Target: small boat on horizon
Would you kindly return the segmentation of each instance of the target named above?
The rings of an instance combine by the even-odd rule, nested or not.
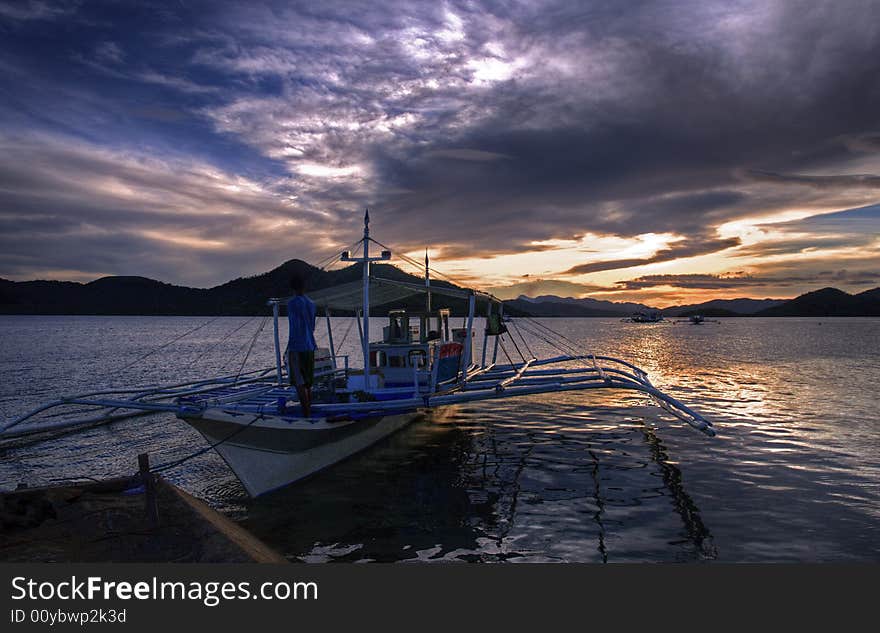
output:
[[[711,323],[720,324],[721,322],[717,320],[713,319],[706,319],[703,315],[699,314],[694,314],[685,319],[675,320],[673,324],[684,323],[688,323],[692,325],[701,325],[705,323]]]
[[[659,310],[648,310],[646,311],[638,311],[631,316],[620,320],[622,322],[630,323],[647,324],[659,323],[667,321]]]
[[[272,311],[275,366],[237,374],[157,387],[94,391],[53,401],[0,426],[0,438],[25,435],[112,421],[145,413],[170,412],[197,430],[208,444],[186,458],[156,468],[173,467],[198,454],[214,449],[225,461],[251,496],[262,495],[312,475],[362,450],[430,413],[457,404],[538,394],[597,389],[618,389],[646,393],[656,405],[707,435],[716,435],[712,424],[690,408],[653,386],[646,372],[625,360],[583,352],[574,342],[532,317],[508,318],[501,300],[480,290],[433,284],[426,254],[424,284],[380,278],[371,272],[371,262],[391,260],[392,251],[371,237],[367,211],[357,254],[343,250],[334,261],[360,263],[363,279],[310,293],[310,297],[324,313],[329,347],[317,349],[314,394],[309,418],[305,416],[289,380],[278,328],[285,296],[268,299]],[[360,336],[359,364],[335,348],[330,313],[336,311],[354,312]],[[369,340],[371,312],[378,307],[394,305],[414,296],[424,297],[424,310],[388,309],[381,340]],[[462,327],[451,327],[451,309],[432,307],[437,298],[468,304]],[[72,405],[91,408],[89,416],[37,419],[45,411]],[[559,354],[539,359],[530,352],[527,337],[550,344]],[[484,320],[480,358],[475,353],[477,306]],[[632,323],[654,323],[664,320],[658,311]],[[377,256],[371,248],[381,248]]]

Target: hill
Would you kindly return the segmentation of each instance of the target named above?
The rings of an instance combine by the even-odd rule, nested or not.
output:
[[[676,317],[683,316],[689,316],[695,314],[701,314],[705,316],[732,316],[753,315],[763,310],[786,303],[786,300],[776,299],[761,299],[740,298],[728,300],[717,299],[697,304],[683,305],[663,309],[663,315]]]
[[[627,302],[615,302],[604,300],[599,300],[587,297],[583,298],[563,297],[551,295],[543,295],[533,298],[520,295],[519,299],[534,303],[551,304],[566,304],[580,307],[586,311],[595,312],[595,316],[628,316],[636,312],[656,309],[641,303]]]
[[[825,317],[880,316],[880,287],[853,295],[834,288],[824,288],[819,290],[807,293],[782,304],[758,312],[756,316],[771,316],[775,317],[788,316]]]
[[[361,279],[361,268],[356,264],[340,270],[324,271],[298,259],[293,259],[270,271],[259,275],[235,279],[213,288],[203,289],[178,286],[142,277],[120,276],[106,277],[87,283],[48,281],[14,282],[0,278],[0,314],[130,315],[252,315],[267,314],[267,298],[290,295],[289,280],[294,273],[306,277],[310,291]],[[422,279],[406,273],[389,264],[373,264],[375,276],[423,284]],[[443,304],[458,314],[466,312],[466,301],[445,298]],[[422,309],[423,299],[417,295],[395,304],[411,309]],[[451,286],[445,281],[431,281],[434,286]]]
[[[537,301],[522,297],[512,300],[505,301],[505,313],[512,314],[511,309],[527,315],[539,317],[615,317],[628,316],[632,311],[609,309],[596,309],[583,304],[572,301],[558,300],[560,301],[546,300]],[[613,306],[610,302],[596,302],[600,303],[608,303]]]
[[[130,276],[105,277],[88,283],[45,281],[14,282],[0,278],[0,314],[140,315],[256,315],[268,313],[267,298],[289,295],[289,279],[294,273],[305,277],[311,291],[361,279],[361,268],[356,264],[339,270],[323,271],[301,260],[292,259],[269,271],[255,276],[238,278],[211,288],[204,289],[173,285],[144,277]],[[670,307],[663,310],[664,316],[673,317],[700,314],[709,316],[880,316],[880,287],[854,295],[833,288],[824,288],[790,300],[741,298]],[[543,295],[532,299],[522,295],[516,299],[505,301],[505,312],[510,315],[527,315],[539,317],[624,317],[654,308],[637,303]],[[375,276],[419,284],[424,283],[422,278],[404,272],[390,264],[373,264]],[[415,310],[423,309],[423,298],[417,295],[395,302],[394,306]],[[442,305],[451,308],[456,315],[466,314],[466,301],[444,297]],[[449,287],[454,285],[436,279],[431,285]],[[373,313],[383,314],[387,307],[374,307]]]
[[[506,303],[515,306],[535,316],[609,317],[626,317],[638,312],[648,312],[658,308],[639,303],[629,302],[615,302],[590,298],[578,298],[543,295],[532,298],[522,295],[515,300]],[[752,315],[762,310],[785,303],[786,300],[739,298],[730,300],[717,299],[698,304],[675,306],[663,309],[662,313],[668,317],[689,316],[693,314],[701,314],[705,316],[735,316]]]

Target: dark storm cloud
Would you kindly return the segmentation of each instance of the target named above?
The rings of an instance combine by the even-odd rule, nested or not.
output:
[[[801,184],[823,189],[832,188],[849,188],[853,187],[874,188],[880,189],[880,176],[867,174],[851,174],[824,176],[794,174],[786,175],[752,170],[749,174],[756,180],[773,183],[794,184]]]
[[[516,250],[524,234],[544,238],[570,237],[590,231],[627,235],[671,230],[687,236],[704,236],[724,220],[766,210],[765,199],[772,196],[780,206],[798,203],[802,194],[776,190],[771,194],[745,187],[737,175],[740,169],[764,166],[784,170],[830,166],[853,155],[843,136],[880,125],[880,93],[876,90],[880,37],[869,5],[812,5],[796,9],[790,5],[764,4],[753,8],[762,16],[741,30],[718,28],[718,22],[735,21],[720,8],[704,9],[693,4],[668,13],[655,4],[628,6],[593,4],[589,10],[570,3],[539,12],[526,9],[512,21],[523,51],[539,63],[557,58],[571,63],[567,73],[554,76],[552,63],[537,75],[524,73],[493,87],[477,104],[491,103],[483,116],[454,133],[447,143],[505,155],[509,160],[483,165],[441,166],[415,148],[383,148],[373,157],[386,183],[407,193],[387,198],[401,213],[420,208],[451,220],[439,233],[449,241],[462,238],[455,231],[477,212],[488,221],[468,232],[485,249]],[[413,234],[416,224],[406,218],[399,232]],[[870,177],[853,184],[874,187]]]
[[[843,236],[839,237],[817,237],[790,239],[767,240],[741,247],[733,255],[737,257],[765,257],[777,255],[788,255],[811,252],[820,249],[827,249],[846,248],[855,246],[871,244],[875,239],[870,236]]]
[[[876,204],[857,208],[814,215],[803,219],[773,224],[773,229],[785,232],[826,232],[840,234],[860,235],[868,237],[880,237],[880,204]]]
[[[553,295],[561,297],[580,297],[590,293],[606,292],[617,290],[613,287],[591,284],[585,284],[553,279],[539,279],[520,282],[504,286],[486,289],[501,299],[514,299],[522,295],[530,297],[537,297],[543,295]]]
[[[805,286],[814,288],[823,284],[833,284],[853,286],[873,285],[880,283],[880,271],[821,270],[808,274],[796,275],[753,275],[673,274],[641,276],[635,279],[617,282],[617,287],[621,290],[638,290],[668,286],[681,289],[717,290],[722,289],[747,289],[761,287],[770,287],[787,288],[793,286],[801,287]]]
[[[880,244],[880,205],[871,205],[865,207],[815,215],[803,219],[758,226],[759,228],[771,230],[777,235],[784,236],[765,240],[739,248],[732,256],[738,257],[765,257],[775,255],[787,255],[833,249],[851,249],[859,247],[868,248]]]
[[[55,137],[24,141],[0,137],[0,270],[9,277],[40,276],[43,272],[69,271],[85,278],[108,274],[146,274],[173,281],[185,270],[187,282],[202,285],[264,271],[291,257],[318,260],[324,252],[317,244],[327,217],[298,213],[295,222],[290,222],[290,204],[257,183],[219,173],[209,165],[190,162],[171,164],[138,158]]]
[[[608,258],[566,271],[581,274],[718,252],[738,245],[734,238],[720,238],[715,229],[728,220],[790,208],[823,210],[859,206],[876,199],[878,175],[850,175],[880,166],[880,24],[875,3],[699,2],[390,2],[379,5],[336,2],[203,3],[0,3],[2,36],[0,132],[24,140],[32,173],[15,154],[0,155],[0,172],[12,186],[0,191],[0,221],[11,253],[0,259],[0,276],[53,268],[110,272],[142,266],[139,272],[178,281],[222,281],[246,260],[250,271],[286,254],[310,257],[355,233],[362,207],[374,207],[374,224],[386,241],[409,250],[433,243],[444,257],[536,250],[535,242],[594,234],[630,237],[669,232],[684,239],[646,259]],[[155,232],[228,246],[175,247],[157,240]],[[53,254],[43,267],[27,251]],[[279,229],[287,219],[306,229]],[[97,147],[109,153],[96,163]]]
[[[726,238],[724,239],[710,239],[702,241],[688,241],[659,250],[651,257],[592,262],[585,264],[579,265],[557,274],[564,275],[578,275],[609,270],[615,270],[691,257],[713,253],[739,246],[741,242],[739,238]]]

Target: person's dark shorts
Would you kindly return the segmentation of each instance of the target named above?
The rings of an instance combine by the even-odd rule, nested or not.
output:
[[[288,351],[289,381],[291,385],[304,386],[310,387],[313,385],[315,364],[315,351],[304,351],[300,352]]]

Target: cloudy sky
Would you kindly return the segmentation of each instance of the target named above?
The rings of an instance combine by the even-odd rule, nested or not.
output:
[[[493,288],[503,296],[550,294],[669,303],[719,297],[788,297],[827,285],[858,292],[880,284],[880,1],[631,1],[301,2],[0,1],[0,277],[17,280],[45,278],[87,281],[110,274],[137,275],[202,287],[265,271],[294,256],[314,263],[357,239],[364,207],[370,206],[376,238],[416,257],[429,245],[434,264],[453,278]]]

